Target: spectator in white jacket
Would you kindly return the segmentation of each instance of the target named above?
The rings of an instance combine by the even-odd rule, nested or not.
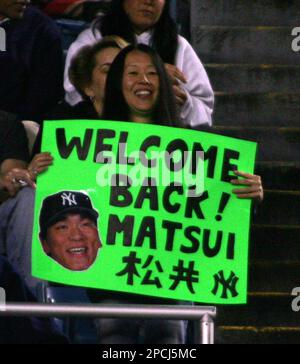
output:
[[[83,46],[95,43],[105,35],[117,35],[134,44],[141,43],[152,46],[159,54],[165,63],[167,70],[172,81],[178,107],[180,107],[181,126],[194,127],[201,125],[211,125],[214,102],[214,94],[207,74],[200,60],[190,44],[183,37],[179,36],[175,24],[170,15],[170,0],[112,0],[110,12],[105,16],[95,21],[92,27],[82,32],[71,46],[68,52],[65,70],[64,85],[66,93],[66,101],[72,105],[80,101],[81,97],[69,80],[68,73],[71,60]]]

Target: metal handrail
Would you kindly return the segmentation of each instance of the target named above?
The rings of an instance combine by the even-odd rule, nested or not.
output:
[[[185,306],[155,305],[111,305],[89,304],[82,305],[68,304],[41,304],[29,303],[25,304],[17,303],[6,303],[0,310],[0,317],[17,316],[56,317],[90,317],[113,318],[133,318],[156,319],[191,320],[195,320],[199,321],[199,331],[203,334],[196,340],[202,344],[214,344],[214,321],[217,312],[215,307]]]

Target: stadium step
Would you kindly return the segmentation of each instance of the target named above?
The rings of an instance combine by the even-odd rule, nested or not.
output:
[[[300,325],[300,313],[297,313],[292,310],[292,302],[294,298],[291,294],[279,293],[272,292],[267,294],[256,293],[248,295],[248,305],[228,306],[230,307],[222,306],[218,306],[217,309],[218,314],[217,317],[217,324],[221,326],[228,324],[228,315],[230,318],[230,324],[233,326],[275,326],[279,326],[283,322],[287,325],[296,326]]]
[[[265,162],[286,161],[291,169],[291,161],[294,161],[292,167],[297,168],[300,158],[300,128],[286,128],[264,127],[251,127],[215,126],[210,130],[214,133],[220,134],[232,137],[253,141],[258,143],[257,161]],[[262,169],[262,165],[257,166]]]
[[[265,197],[263,203],[257,206],[256,213],[254,216],[253,221],[255,224],[284,225],[300,225],[300,191],[287,191],[269,190],[265,190]]]
[[[205,64],[216,95],[216,107],[214,115],[214,128],[212,132],[258,142],[256,173],[262,176],[265,189],[265,199],[262,204],[256,207],[251,233],[249,259],[249,301],[247,306],[218,306],[218,322],[220,328],[216,339],[222,343],[241,344],[249,343],[266,344],[300,343],[300,313],[293,313],[291,306],[293,298],[290,294],[294,288],[300,286],[300,154],[300,65],[300,52],[292,51],[292,43],[295,37],[291,34],[294,27],[300,27],[299,1],[295,0],[191,0],[191,22],[192,42],[201,60]]]
[[[297,65],[299,61],[300,56],[298,52],[293,51],[292,46],[293,39],[292,32],[293,27],[267,27],[263,26],[249,27],[239,27],[207,26],[195,25],[192,35],[193,43],[200,58],[205,63],[215,63],[260,64]]]
[[[288,190],[300,190],[300,162],[286,162],[276,161],[274,162],[258,162],[256,165],[256,174],[261,175],[263,180],[264,187],[267,189],[272,189],[279,190],[277,189]]]
[[[240,0],[196,0],[192,2],[192,14],[194,14],[194,24],[209,25],[216,25],[231,26],[235,25],[254,26],[260,25],[263,26],[291,26],[289,25],[299,26],[299,2],[296,0],[254,0],[250,1]],[[247,11],[245,11],[245,2],[247,5]]]
[[[300,226],[268,225],[254,225],[251,230],[250,259],[253,262],[262,262],[267,261],[275,263],[282,261],[296,262],[300,261],[300,251],[299,247],[300,241]],[[299,286],[300,284],[300,277],[299,279]]]
[[[300,268],[300,261],[285,261],[275,262],[269,261],[253,262],[252,264],[250,259],[249,280],[249,292],[280,292],[291,293],[295,287],[300,287],[300,278],[299,274]]]
[[[219,328],[219,334],[220,336],[219,341],[223,344],[237,344],[235,345],[244,344],[277,344],[281,345],[288,344],[299,344],[300,340],[300,327],[281,326],[273,327],[271,326],[267,327],[263,327],[231,326],[223,326]]]
[[[300,66],[283,65],[273,65],[269,64],[265,65],[233,64],[206,64],[205,67],[207,71],[214,90],[217,92],[238,93],[272,93],[276,92],[289,93],[300,93]]]
[[[213,118],[215,125],[235,126],[247,126],[294,127],[300,127],[300,92],[298,93],[264,93],[244,94],[216,93],[216,107]]]

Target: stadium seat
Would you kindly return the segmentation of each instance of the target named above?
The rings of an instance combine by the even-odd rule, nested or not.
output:
[[[23,125],[24,125],[28,140],[29,151],[30,153],[31,154],[33,146],[37,136],[39,129],[39,124],[35,123],[37,122],[29,121],[22,121]]]
[[[71,44],[75,41],[77,37],[84,29],[88,27],[89,24],[83,21],[78,20],[62,19],[58,19],[57,18],[56,23],[61,30],[62,40],[62,46],[64,53],[65,57]]]
[[[72,344],[97,344],[97,339],[96,330],[94,326],[93,318],[56,318],[55,321],[60,330],[67,336]],[[43,303],[62,303],[85,304],[91,303],[84,288],[65,286],[56,286],[45,283],[41,283],[38,287],[38,300]]]

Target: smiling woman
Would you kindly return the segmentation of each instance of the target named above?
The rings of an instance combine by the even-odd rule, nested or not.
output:
[[[161,58],[150,46],[141,44],[134,46],[130,46],[121,51],[112,64],[107,79],[104,106],[103,119],[119,121],[128,121],[138,123],[155,123],[161,125],[174,126],[178,123],[175,100],[167,73]],[[183,344],[185,339],[185,322],[181,321],[176,322],[164,320],[155,320],[151,322],[144,322],[140,320],[131,320],[127,321],[100,319],[96,321],[99,328],[99,344],[134,344],[138,343],[159,344]],[[136,303],[169,304],[169,301],[141,296],[138,299],[135,295],[98,291],[89,291],[90,297],[94,302],[121,304]],[[145,331],[141,341],[141,330]],[[172,304],[180,303],[177,301],[172,301]]]
[[[158,55],[151,47],[141,44],[134,46],[129,46],[119,53],[112,65],[108,75],[105,94],[105,99],[102,118],[107,120],[126,121],[145,123],[150,123],[169,126],[176,126],[179,124],[174,95],[172,89],[166,70],[162,61]]]
[[[129,54],[126,59],[123,80],[123,89],[125,100],[130,108],[130,119],[134,122],[150,122],[158,100],[159,94],[159,76],[153,63],[150,56],[139,51],[136,51]]]
[[[206,72],[200,60],[190,44],[182,37],[178,35],[177,28],[170,11],[171,0],[111,0],[111,10],[103,17],[97,19],[90,28],[81,33],[69,49],[66,61],[64,86],[66,93],[66,101],[72,105],[78,102],[80,98],[70,81],[68,75],[68,71],[71,61],[79,49],[88,44],[93,44],[104,36],[117,35],[134,45],[141,43],[151,46],[158,53],[171,80],[176,103],[179,110],[179,121],[182,126],[190,126],[194,127],[203,124],[211,125],[214,102],[214,95]]]

